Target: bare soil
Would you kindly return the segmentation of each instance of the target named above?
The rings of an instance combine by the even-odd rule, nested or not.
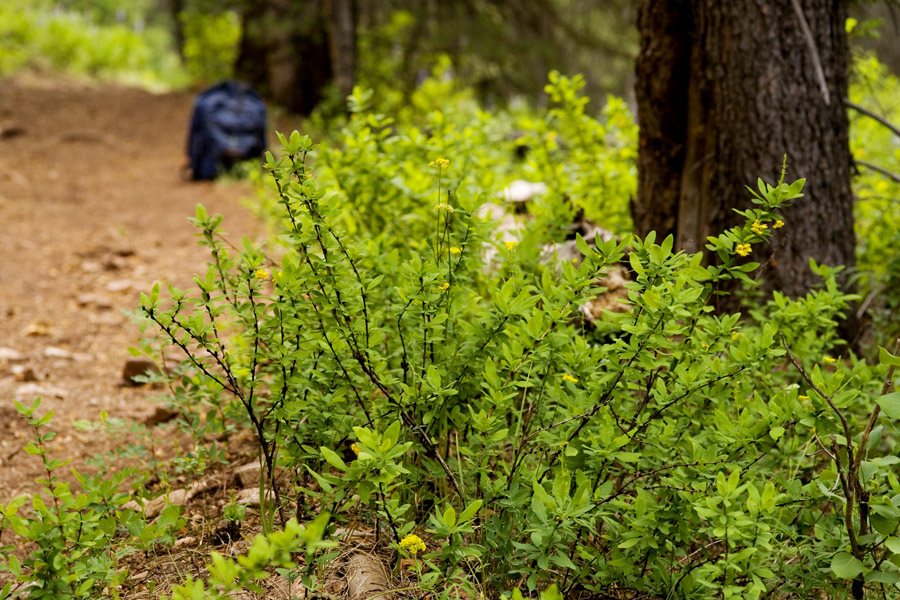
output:
[[[60,433],[48,446],[52,458],[70,459],[77,470],[93,471],[86,459],[132,441],[74,427],[76,420],[99,421],[101,413],[130,422],[152,424],[159,415],[161,390],[125,382],[122,371],[140,334],[127,312],[138,308],[140,291],[149,291],[155,281],[190,290],[193,274],[205,272],[206,257],[188,220],[198,202],[225,217],[224,227],[234,243],[244,236],[264,242],[265,228],[240,202],[252,190],[235,182],[197,183],[184,179],[185,145],[192,100],[190,94],[158,94],[127,88],[29,76],[0,81],[0,504],[41,488],[34,480],[45,475],[39,458],[23,451],[33,433],[15,411],[14,400],[27,405],[38,395],[43,399],[39,412],[56,411],[50,429]],[[246,550],[258,526],[258,516],[251,508],[241,530],[221,538],[221,508],[235,495],[251,491],[234,469],[255,461],[252,435],[235,435],[228,442],[230,465],[211,468],[191,487],[191,474],[173,475],[167,484],[174,490],[203,488],[187,503],[182,516],[189,521],[173,547],[132,555],[121,564],[130,574],[120,596],[130,600],[159,597],[187,575],[202,576],[211,548],[230,555]],[[347,594],[352,587],[386,589],[387,581],[370,573],[381,572],[380,560],[373,555],[372,532],[343,530],[342,556],[331,566],[326,590],[333,595]],[[191,441],[169,424],[152,430],[152,453],[165,460],[186,447]],[[268,586],[270,595],[281,598],[296,596],[298,590],[277,579]],[[280,118],[282,130],[296,125]],[[60,478],[74,479],[64,468]]]
[[[225,216],[226,229],[239,241],[241,235],[256,236],[263,228],[239,202],[249,189],[235,183],[194,183],[184,179],[186,133],[193,97],[181,94],[156,95],[140,90],[29,77],[0,83],[0,492],[0,504],[33,488],[33,480],[41,474],[39,459],[21,451],[30,433],[14,411],[13,399],[28,404],[37,396],[43,397],[40,411],[56,410],[52,428],[60,432],[50,448],[77,462],[107,448],[104,436],[76,431],[70,424],[77,419],[97,420],[102,410],[114,417],[143,421],[157,409],[152,390],[126,385],[122,376],[129,349],[138,340],[138,329],[124,313],[138,307],[140,291],[148,291],[156,280],[188,289],[193,273],[205,271],[205,257],[188,222],[197,202]]]

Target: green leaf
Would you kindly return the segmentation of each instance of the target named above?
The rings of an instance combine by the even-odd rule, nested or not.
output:
[[[894,554],[900,554],[900,538],[894,537],[889,537],[884,543],[887,548]]]
[[[837,577],[845,579],[853,579],[862,573],[864,569],[863,563],[858,559],[846,552],[839,552],[833,558],[831,564],[831,570]]]
[[[773,440],[777,440],[783,436],[785,432],[785,428],[777,426],[770,429],[769,435]]]
[[[869,573],[865,577],[865,581],[868,582],[882,583],[891,585],[900,582],[900,573],[893,571],[874,571]]]
[[[892,355],[889,351],[884,348],[879,346],[879,361],[883,364],[896,366],[900,366],[900,357]]]
[[[581,235],[577,233],[576,236],[576,246],[580,253],[584,256],[592,256],[594,253]]]
[[[160,286],[158,281],[153,286],[151,290],[149,305],[154,306],[158,303]]]
[[[198,203],[196,206],[196,218],[200,221],[206,221],[208,216],[205,207],[201,204]]]
[[[466,508],[459,516],[459,522],[464,523],[472,519],[481,507],[483,503],[483,501],[479,499],[471,502]]]
[[[452,506],[448,506],[443,515],[443,519],[447,526],[451,528],[455,526],[457,521],[456,512]]]
[[[18,558],[14,554],[10,554],[8,561],[8,566],[9,570],[14,576],[18,577],[21,573],[21,564]]]
[[[894,419],[900,418],[900,392],[893,392],[882,396],[876,400],[881,409],[889,418]]]
[[[321,447],[319,449],[325,459],[329,464],[342,471],[347,471],[348,467],[338,454],[329,448]]]

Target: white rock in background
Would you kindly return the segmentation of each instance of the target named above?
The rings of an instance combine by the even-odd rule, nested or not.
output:
[[[509,184],[501,193],[505,201],[512,203],[520,203],[530,201],[535,195],[546,193],[547,187],[543,182],[532,182],[521,180],[516,180]]]

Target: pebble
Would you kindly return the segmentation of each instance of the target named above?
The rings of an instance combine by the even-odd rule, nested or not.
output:
[[[111,292],[119,292],[131,290],[135,288],[135,284],[133,281],[126,279],[116,280],[110,282],[106,284],[106,289]]]
[[[68,390],[50,385],[34,383],[25,383],[17,387],[15,394],[16,399],[29,398],[33,398],[38,396],[45,397],[55,397],[63,400],[68,394]]]
[[[28,382],[34,382],[40,380],[33,368],[22,365],[14,365],[11,369],[12,374],[17,381]]]
[[[79,362],[88,362],[94,359],[91,355],[84,353],[74,353],[58,347],[49,346],[44,348],[43,355],[48,358],[55,358],[69,360],[73,360]]]
[[[25,360],[26,356],[22,354],[13,349],[5,347],[0,347],[0,360],[12,362],[16,362],[20,361]]]
[[[113,302],[108,297],[97,294],[83,294],[78,296],[76,300],[79,306],[85,307],[90,306],[102,310],[108,310],[113,308]]]

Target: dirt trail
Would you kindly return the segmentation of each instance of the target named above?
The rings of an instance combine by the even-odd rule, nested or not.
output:
[[[37,395],[43,396],[42,410],[56,409],[53,428],[62,433],[50,444],[55,456],[83,460],[109,445],[101,436],[77,431],[70,424],[75,419],[96,420],[103,409],[112,416],[142,420],[157,407],[150,397],[159,392],[122,385],[122,369],[139,331],[121,311],[136,308],[140,291],[148,291],[157,280],[188,289],[193,273],[204,271],[205,257],[195,242],[193,227],[186,221],[198,203],[225,216],[225,229],[238,241],[241,235],[256,236],[262,228],[238,200],[248,189],[232,183],[200,184],[183,181],[184,144],[193,97],[186,95],[157,95],[123,87],[95,86],[33,78],[0,81],[0,504],[33,487],[34,478],[41,475],[39,460],[22,450],[29,434],[13,408],[13,399],[28,403]]]

